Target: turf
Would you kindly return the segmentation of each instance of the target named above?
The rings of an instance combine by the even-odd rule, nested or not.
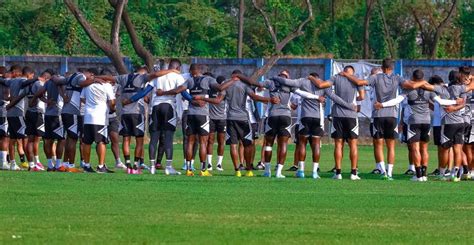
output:
[[[286,172],[288,178],[283,180],[259,177],[238,179],[232,176],[229,157],[225,158],[225,171],[209,178],[177,176],[168,178],[161,171],[156,175],[129,176],[121,173],[107,175],[91,174],[0,172],[0,181],[3,186],[0,190],[0,243],[56,244],[165,243],[228,244],[293,243],[419,243],[426,244],[457,243],[474,244],[472,217],[474,209],[473,182],[450,183],[446,182],[436,182],[414,183],[409,181],[409,177],[401,175],[406,167],[406,149],[400,145],[397,150],[396,180],[389,183],[367,173],[373,168],[372,147],[360,146],[360,168],[362,181],[352,183],[344,173],[344,180],[339,182],[330,179],[331,173],[322,173],[323,179],[319,180],[293,178],[293,173]],[[323,172],[329,170],[333,165],[332,146],[323,146],[321,166]],[[176,167],[181,167],[180,145],[176,145]],[[349,166],[346,154],[343,171],[348,172]],[[287,162],[292,162],[293,147]],[[436,159],[432,158],[431,162],[434,167]],[[436,156],[432,148],[431,155]]]

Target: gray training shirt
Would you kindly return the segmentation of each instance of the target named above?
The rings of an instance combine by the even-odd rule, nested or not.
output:
[[[53,105],[47,105],[46,108],[44,116],[59,116],[61,112],[61,108],[59,107],[58,100],[59,94],[59,90],[55,83],[50,80],[46,82],[44,86],[46,90],[46,98],[49,100],[53,101]]]
[[[454,100],[458,98],[462,98],[466,99],[467,95],[466,90],[466,86],[464,85],[452,85],[447,88],[447,89],[443,86],[436,86],[435,85],[434,90],[437,94],[442,95],[444,94],[446,97],[446,89],[449,94],[449,98],[448,99]],[[443,117],[443,124],[460,124],[464,123],[464,119],[463,116],[465,108],[463,108],[460,110],[449,113],[445,113],[447,114]]]
[[[209,106],[209,113],[210,119],[217,120],[226,120],[226,102],[224,98],[218,105],[210,103]],[[225,96],[226,92],[224,91],[219,92],[213,89],[211,89],[210,96],[210,98],[215,98],[220,95],[223,95],[225,99]]]
[[[69,102],[64,104],[63,108],[61,113],[65,114],[80,115],[81,105],[80,97],[81,91],[82,90],[79,85],[79,83],[86,80],[86,76],[81,73],[75,73],[73,74],[72,74],[68,77],[61,80],[60,84],[65,85],[65,95],[69,98]]]
[[[27,96],[32,96],[38,92],[43,86],[42,82],[40,80],[36,80],[33,84],[27,87],[24,89],[31,90],[27,93],[30,94]],[[44,109],[40,106],[40,101],[38,100],[36,104],[32,107],[29,107],[29,103],[26,104],[27,108],[27,111],[33,112],[37,112],[44,113]],[[29,87],[31,86],[31,88]]]
[[[356,105],[357,93],[365,89],[361,86],[358,86],[354,84],[349,80],[345,77],[340,75],[336,75],[331,77],[329,81],[331,82],[334,88],[335,94],[344,100],[344,101],[353,105]],[[352,108],[349,109],[336,103],[332,107],[332,116],[342,118],[358,118],[358,113]]]
[[[404,89],[402,93],[406,95],[407,103],[411,110],[410,114],[408,118],[408,124],[431,124],[431,111],[429,107],[429,101],[433,101],[436,96],[434,92],[427,91],[420,88],[415,90],[408,90]]]
[[[215,79],[209,76],[201,76],[199,77],[192,77],[187,80],[183,85],[187,90],[188,88],[191,95],[199,95],[208,96],[211,88],[214,89],[219,85]],[[209,104],[207,103],[202,107],[193,105],[191,102],[188,109],[188,115],[198,115],[209,116]]]
[[[266,80],[262,83],[264,87],[269,90],[270,97],[278,97],[281,103],[275,104],[270,103],[268,111],[269,113],[268,117],[282,116],[286,116],[291,117],[291,108],[289,107],[290,93],[296,89],[294,87],[286,85],[280,83],[276,83],[272,80]]]
[[[381,103],[386,102],[393,99],[397,97],[399,86],[404,83],[404,79],[398,75],[391,73],[393,74],[388,75],[384,73],[380,73],[369,77],[368,81],[369,85],[374,92],[376,100]],[[392,107],[382,108],[378,110],[373,110],[372,114],[373,118],[381,118],[385,117],[398,118],[398,106],[394,106]]]
[[[247,121],[249,120],[248,116],[248,112],[246,110],[246,100],[248,95],[254,93],[250,86],[240,81],[236,81],[235,83],[226,90],[226,94],[225,98],[227,105],[227,120],[243,121]]]
[[[148,81],[148,74],[141,74],[143,75],[135,74],[126,74],[124,75],[120,75],[115,77],[116,81],[120,86],[121,90],[121,99],[129,99],[143,88]],[[122,107],[121,114],[139,114],[144,115],[144,106],[140,105],[142,99],[136,102],[131,103]],[[130,77],[130,83],[128,83]]]
[[[7,112],[6,107],[8,101],[6,100],[9,95],[9,90],[8,86],[1,84],[0,85],[0,117],[5,117],[7,116]],[[4,81],[6,81],[2,79],[4,78],[0,78],[1,79]]]
[[[21,87],[24,81],[26,81],[26,78],[16,78],[8,80],[7,81],[7,85],[9,86],[10,90],[10,94],[12,98],[18,96],[23,93],[23,89]],[[25,109],[25,98],[22,99],[22,100],[17,103],[14,107],[10,108],[11,109],[7,111],[7,117],[24,117]]]

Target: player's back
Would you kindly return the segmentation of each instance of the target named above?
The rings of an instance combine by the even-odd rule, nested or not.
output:
[[[230,86],[226,91],[225,99],[227,104],[227,120],[238,120],[242,121],[244,120],[248,120],[248,115],[246,111],[246,105],[247,91],[252,88],[240,81],[236,81],[234,85]]]

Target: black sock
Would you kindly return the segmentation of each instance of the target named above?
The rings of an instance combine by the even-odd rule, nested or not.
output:
[[[130,155],[125,155],[124,158],[126,162],[129,161],[130,161]]]
[[[139,163],[140,159],[139,157],[134,157],[134,162]]]
[[[357,169],[352,169],[351,172],[352,175],[357,175]]]
[[[457,177],[460,178],[461,176],[461,170],[460,172],[459,168],[455,168],[456,173],[455,171]]]
[[[207,170],[207,167],[206,162],[201,162],[202,169],[203,171]]]
[[[426,166],[422,166],[421,168],[422,176],[426,177],[427,175],[427,167]]]
[[[144,159],[143,158],[139,158],[139,162],[140,164],[144,164]]]
[[[417,178],[421,178],[422,176],[421,167],[415,167],[416,176]]]
[[[9,161],[11,160],[9,154],[8,153],[6,159],[7,157],[7,162],[11,162]]]
[[[21,162],[25,162],[25,155],[24,154],[20,154],[20,160]]]
[[[469,165],[463,165],[463,170],[464,174],[468,174],[469,171],[468,166]]]
[[[341,169],[336,169],[336,175],[342,174],[341,173]]]

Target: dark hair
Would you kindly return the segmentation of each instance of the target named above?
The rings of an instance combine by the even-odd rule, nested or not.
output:
[[[46,73],[50,74],[51,76],[55,74],[53,70],[49,68],[45,70],[40,74],[43,75]]]
[[[142,66],[137,66],[135,70],[137,72],[140,70],[146,70],[147,74],[149,71],[149,70],[147,66],[145,65],[140,65]]]
[[[12,65],[10,68],[10,72],[17,71],[21,71],[22,69],[22,67],[20,65],[16,64]]]
[[[310,73],[311,76],[318,78],[320,77],[318,73],[314,72]]]
[[[24,68],[23,66],[22,73],[23,75],[30,74],[34,73],[34,71],[31,67],[27,66],[25,66]]]
[[[348,71],[346,70],[351,69],[355,72],[355,68],[353,66],[349,65],[348,65],[344,67],[344,71]]]
[[[449,86],[450,85],[456,84],[460,83],[461,79],[461,76],[459,72],[455,70],[451,70],[448,77],[450,82]]]
[[[471,67],[465,66],[461,66],[463,67],[459,67],[459,72],[464,75],[469,75],[471,71],[470,68]]]
[[[6,67],[4,66],[0,66],[0,74],[2,75],[6,73],[7,71]]]
[[[226,78],[223,76],[218,76],[216,79],[217,83],[221,84],[221,83],[225,81]]]
[[[388,58],[387,58],[383,60],[382,63],[382,68],[385,69],[389,69],[393,70],[394,68],[394,61],[392,59]]]
[[[114,74],[110,69],[106,68],[104,69],[102,69],[100,73],[102,75],[113,75]]]
[[[444,83],[443,79],[439,76],[437,75],[433,75],[429,80],[428,82],[432,85],[435,85],[444,84]]]
[[[239,74],[243,74],[241,70],[237,69],[233,71],[232,70],[232,75]]]
[[[97,69],[95,68],[88,68],[87,71],[88,72],[94,75],[98,75],[99,73]]]
[[[202,66],[199,64],[194,63],[192,64],[191,64],[189,69],[190,71],[195,70],[199,71],[200,73],[202,69]]]
[[[205,76],[208,76],[214,78],[215,78],[214,74],[210,72],[206,72],[202,74]]]
[[[178,69],[180,68],[182,64],[181,64],[180,60],[173,58],[172,60],[171,58],[168,66],[168,69]]]
[[[418,81],[423,79],[424,78],[424,74],[422,70],[418,69],[414,70],[412,75],[414,80]]]

